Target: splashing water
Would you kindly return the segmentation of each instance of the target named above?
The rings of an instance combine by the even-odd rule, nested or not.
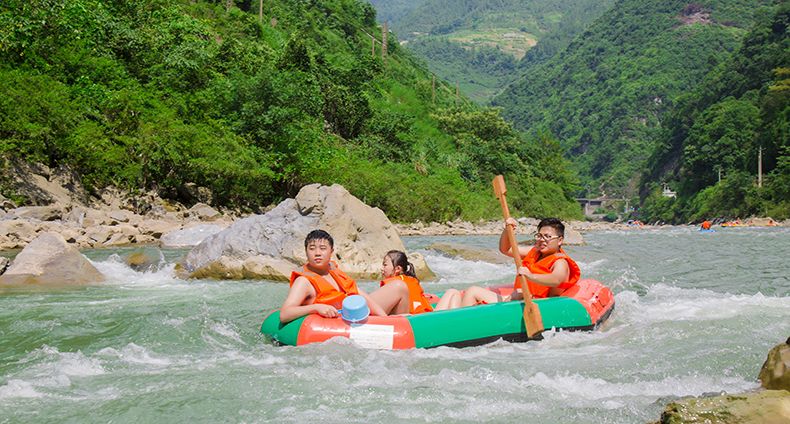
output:
[[[104,285],[48,292],[19,290],[0,294],[0,422],[303,422],[316,419],[326,423],[411,421],[440,422],[561,422],[616,423],[656,420],[664,404],[679,397],[756,389],[756,376],[769,348],[790,336],[790,288],[785,261],[790,255],[790,230],[733,228],[704,235],[686,227],[658,230],[588,233],[587,245],[566,249],[580,264],[584,277],[600,279],[616,293],[616,310],[600,330],[590,333],[546,332],[544,341],[516,344],[500,341],[481,347],[399,351],[362,350],[346,339],[297,348],[273,346],[258,334],[263,317],[282,303],[288,285],[263,281],[184,281],[173,277],[173,265],[184,250],[165,250],[161,266],[145,273],[132,270],[119,259],[123,250],[85,252],[109,279]],[[405,239],[408,249],[421,251],[440,279],[424,284],[429,291],[480,284],[496,284],[512,281],[513,267],[450,258],[422,249],[437,238],[416,237]],[[451,242],[495,249],[497,237],[444,237]],[[377,283],[365,282],[365,289],[373,289]]]

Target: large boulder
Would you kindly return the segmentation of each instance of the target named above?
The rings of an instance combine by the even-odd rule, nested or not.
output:
[[[47,285],[69,285],[94,283],[103,281],[104,277],[76,248],[68,244],[57,232],[44,232],[25,247],[16,257],[4,274],[0,276],[0,285],[42,284]]]
[[[452,257],[457,257],[471,261],[479,261],[498,264],[513,263],[513,258],[502,254],[498,250],[498,246],[490,249],[486,249],[465,245],[454,243],[432,243],[425,248],[437,251]]]
[[[785,343],[777,345],[770,351],[766,360],[759,374],[759,378],[763,387],[767,389],[784,390],[790,391],[790,337]]]
[[[173,230],[161,236],[160,241],[162,247],[174,248],[189,247],[195,246],[207,238],[225,229],[228,225],[220,224],[200,224],[181,229]]]
[[[324,229],[333,236],[335,254],[343,270],[353,278],[362,279],[379,279],[382,258],[386,252],[393,249],[406,250],[393,225],[380,209],[367,206],[340,185],[324,186],[313,184],[302,188],[295,199],[286,199],[264,215],[254,215],[238,221],[225,230],[207,238],[190,252],[179,267],[190,277],[230,279],[243,278],[259,278],[277,280],[287,280],[290,272],[305,263],[304,240],[308,232],[315,229]],[[409,255],[421,279],[430,279],[434,277],[421,255]]]

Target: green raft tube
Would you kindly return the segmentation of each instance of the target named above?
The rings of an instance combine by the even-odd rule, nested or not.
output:
[[[381,317],[371,316],[361,323],[350,323],[339,317],[327,318],[312,314],[284,324],[280,322],[279,310],[273,312],[265,318],[260,331],[275,343],[296,346],[322,342],[335,337],[349,338],[361,347],[379,349],[397,349],[428,348],[440,346],[465,347],[485,344],[501,339],[512,342],[524,342],[530,340],[526,333],[523,318],[524,302],[512,301],[411,315],[401,315]],[[584,279],[558,297],[533,300],[540,310],[544,328],[570,331],[593,330],[599,327],[610,315],[614,307],[614,297],[611,290],[596,280]],[[512,291],[511,285],[490,288],[504,296]],[[540,335],[531,339],[541,339]]]

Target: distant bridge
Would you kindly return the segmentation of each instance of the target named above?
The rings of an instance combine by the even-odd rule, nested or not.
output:
[[[609,202],[616,201],[621,201],[624,199],[618,198],[614,198],[601,197],[597,198],[575,198],[582,208],[583,212],[585,216],[592,216],[596,215],[595,210],[606,206]]]

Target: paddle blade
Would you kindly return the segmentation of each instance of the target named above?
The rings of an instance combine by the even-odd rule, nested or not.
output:
[[[504,179],[502,175],[497,175],[492,181],[495,194],[498,199],[505,195],[507,191]]]

